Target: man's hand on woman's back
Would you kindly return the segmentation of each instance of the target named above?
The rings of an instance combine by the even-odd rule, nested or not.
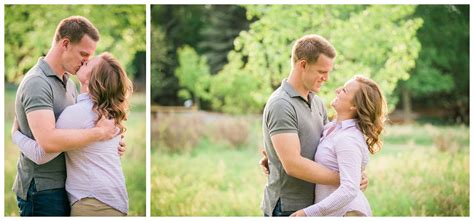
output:
[[[101,141],[105,140],[109,140],[116,136],[117,134],[117,130],[114,119],[107,119],[106,117],[102,116],[100,120],[97,122],[96,127],[97,128],[99,129],[100,133],[100,139]]]

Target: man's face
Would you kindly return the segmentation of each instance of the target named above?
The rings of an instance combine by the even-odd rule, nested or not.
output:
[[[333,59],[323,54],[318,57],[317,61],[311,64],[307,63],[306,64],[303,69],[302,77],[304,86],[306,90],[312,91],[316,93],[320,91],[321,86],[328,80],[329,74],[333,68]]]
[[[88,61],[90,57],[95,53],[96,47],[97,42],[96,42],[91,38],[87,35],[84,35],[80,41],[76,43],[72,43],[68,41],[66,42],[63,40],[61,41],[64,52],[62,56],[62,63],[63,69],[67,72],[71,74],[76,74],[81,67],[84,62]]]

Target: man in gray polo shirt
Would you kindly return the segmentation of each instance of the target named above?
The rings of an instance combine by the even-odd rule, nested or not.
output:
[[[323,83],[328,80],[329,74],[333,68],[333,62],[336,55],[336,51],[329,41],[318,35],[306,35],[296,41],[292,50],[292,68],[288,79],[284,79],[280,87],[274,91],[268,100],[264,110],[263,117],[264,154],[267,154],[261,162],[268,168],[268,179],[262,203],[262,210],[266,216],[289,216],[295,211],[314,204],[314,184],[339,185],[339,175],[313,161],[314,157],[324,125],[328,122],[327,113],[322,100],[316,95]]]
[[[62,111],[68,106],[76,102],[77,92],[73,81],[69,79],[69,74],[75,74],[83,64],[95,51],[99,36],[97,29],[86,18],[78,16],[72,16],[61,21],[58,26],[50,50],[44,58],[40,58],[37,64],[28,71],[19,86],[16,97],[16,117],[19,129],[25,135],[36,140],[41,147],[47,152],[61,152],[85,146],[90,143],[110,139],[116,135],[115,124],[113,120],[101,119],[93,129],[55,129],[55,123]],[[17,168],[17,174],[13,187],[16,194],[21,216],[68,216],[70,209],[68,199],[64,188],[66,176],[65,159],[63,153],[47,164],[37,165],[20,153]]]

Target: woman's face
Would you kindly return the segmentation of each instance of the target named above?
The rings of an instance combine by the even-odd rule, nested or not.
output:
[[[345,83],[343,87],[336,89],[336,96],[334,100],[332,101],[332,105],[338,114],[343,113],[350,113],[355,114],[356,108],[354,104],[353,105],[353,101],[355,94],[360,87],[359,83],[354,79],[352,79]]]
[[[89,60],[90,61],[85,62],[77,72],[77,76],[81,84],[87,84],[90,78],[90,75],[92,70],[95,66],[99,64],[100,58],[101,57],[95,57]]]

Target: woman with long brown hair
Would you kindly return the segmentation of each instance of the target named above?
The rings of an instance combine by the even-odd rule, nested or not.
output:
[[[387,112],[386,101],[380,88],[373,80],[357,74],[342,87],[336,90],[336,97],[331,104],[337,113],[335,121],[331,122],[326,125],[319,145],[315,157],[315,161],[332,170],[339,172],[341,185],[337,186],[316,184],[315,191],[315,204],[298,211],[291,215],[294,216],[371,216],[372,212],[368,201],[359,187],[361,180],[361,173],[365,168],[369,160],[369,154],[374,154],[382,148],[381,134],[383,130]]]
[[[117,148],[120,141],[120,135],[124,133],[126,129],[123,123],[127,118],[129,104],[128,100],[132,92],[132,84],[119,62],[110,53],[104,53],[83,64],[76,75],[81,83],[80,94],[77,98],[77,103],[66,108],[59,117],[56,123],[56,128],[70,129],[91,128],[95,126],[98,120],[104,117],[115,120],[117,128],[117,136],[109,140],[98,142],[66,152],[66,166],[67,170],[66,189],[71,206],[71,216],[119,216],[128,214],[128,196],[125,181]],[[17,131],[13,135],[13,141],[19,146],[22,153],[37,164],[45,164],[56,157],[61,153],[46,153],[36,142]]]

